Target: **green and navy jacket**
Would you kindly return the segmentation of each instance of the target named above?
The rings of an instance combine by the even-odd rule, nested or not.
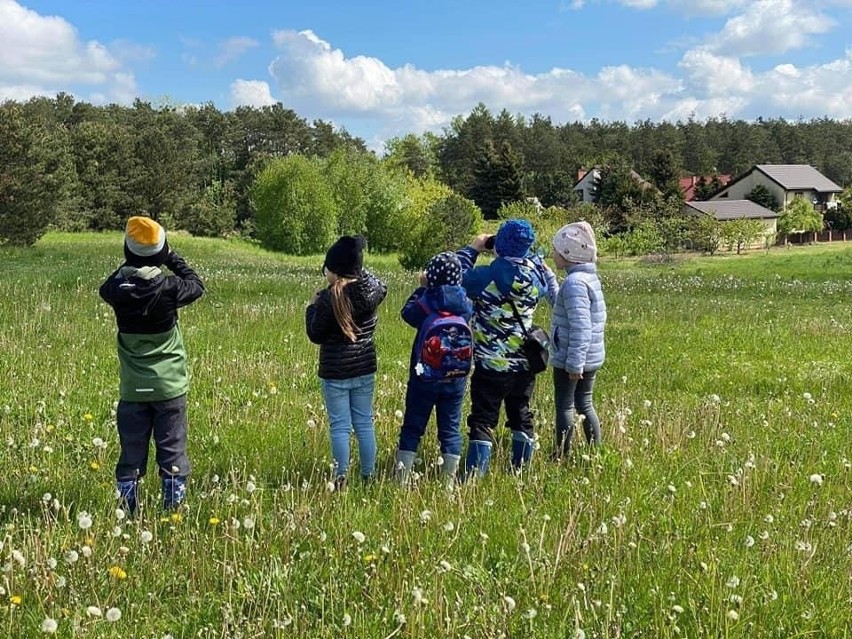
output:
[[[527,331],[532,327],[535,308],[542,299],[547,300],[552,306],[558,292],[558,284],[554,274],[541,258],[533,254],[520,258],[497,257],[489,265],[475,266],[479,252],[470,245],[457,252],[464,271],[462,284],[474,306],[474,315],[471,324],[474,340],[474,355],[477,366],[497,372],[519,372],[528,370],[528,363],[520,349],[525,341],[524,330],[515,318],[510,301],[513,301]]]
[[[177,398],[188,391],[187,357],[176,311],[201,297],[204,292],[203,282],[193,269],[172,250],[165,264],[175,275],[167,277],[159,267],[136,267],[125,264],[107,278],[99,290],[100,295],[114,310],[118,327],[117,346],[120,369],[120,398],[125,401],[138,402],[154,402]]]

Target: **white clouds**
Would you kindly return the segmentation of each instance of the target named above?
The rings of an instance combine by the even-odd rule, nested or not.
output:
[[[759,0],[749,5],[743,13],[728,20],[721,32],[710,41],[709,48],[726,55],[743,56],[763,54],[781,53],[806,46],[810,41],[810,36],[825,33],[837,25],[834,19],[811,8],[812,4],[799,3],[792,0]]]
[[[231,62],[236,60],[249,50],[259,46],[259,42],[253,38],[238,36],[226,39],[218,44],[218,53],[213,61],[216,68],[221,68]]]
[[[281,101],[308,119],[319,118],[345,123],[356,136],[362,127],[373,130],[373,141],[410,131],[439,130],[457,114],[466,113],[480,101],[494,110],[505,108],[514,113],[544,113],[561,122],[595,117],[631,121],[648,118],[654,120],[717,117],[724,114],[730,117],[816,117],[824,115],[841,118],[852,116],[852,49],[843,59],[811,66],[798,66],[785,61],[768,70],[758,71],[744,63],[741,55],[730,55],[707,44],[685,52],[674,73],[621,65],[606,67],[593,75],[561,67],[539,74],[529,74],[512,64],[426,71],[409,64],[393,69],[377,58],[362,56],[349,57],[312,32],[278,31],[273,36],[280,53],[268,67]],[[241,103],[272,101],[268,84],[256,81],[240,87]],[[781,19],[790,14],[789,0],[778,0],[774,6],[782,8]],[[732,44],[734,29],[722,32]]]
[[[750,0],[590,0],[599,3],[605,1],[610,4],[617,4],[629,8],[639,10],[648,10],[660,7],[668,7],[689,16],[704,15],[724,15],[734,10],[749,4]],[[560,12],[568,9],[577,10],[581,9],[589,3],[585,0],[572,0],[567,4],[564,0],[560,6]],[[842,2],[847,0],[836,0]]]
[[[479,66],[468,69],[425,71],[408,64],[392,70],[379,59],[362,56],[348,57],[312,32],[277,31],[273,36],[281,54],[270,64],[270,72],[275,79],[284,103],[310,118],[342,119],[355,118],[380,122],[387,132],[434,130],[448,124],[454,115],[468,111],[479,102],[516,112],[544,112],[558,119],[571,120],[585,117],[588,107],[603,117],[631,118],[646,114],[660,115],[668,109],[663,103],[682,88],[680,81],[660,71],[635,69],[623,65],[603,68],[595,78],[571,70],[556,68],[541,74],[527,74],[515,66]]]
[[[116,101],[135,92],[135,81],[130,73],[122,69],[121,63],[106,47],[96,41],[81,42],[73,26],[60,17],[41,15],[22,6],[13,0],[0,0],[0,94],[14,95],[23,100],[21,92],[27,89],[32,91],[31,95],[48,95],[78,85],[92,86]]]
[[[687,74],[689,87],[693,96],[682,101],[667,117],[674,119],[694,112],[699,118],[722,114],[751,118],[759,116],[810,117],[826,116],[840,119],[852,117],[852,50],[848,50],[844,58],[823,64],[798,67],[790,63],[780,64],[769,70],[758,73],[742,65],[738,60],[716,56],[707,52],[688,54],[680,64]]]
[[[231,85],[231,100],[232,106],[245,106],[260,107],[275,104],[276,100],[272,96],[270,88],[267,82],[263,81],[237,79]]]

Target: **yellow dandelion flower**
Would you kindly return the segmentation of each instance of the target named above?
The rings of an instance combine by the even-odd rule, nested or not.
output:
[[[51,424],[47,424],[45,428],[46,432],[51,433],[55,430],[55,426]]]
[[[28,469],[29,471],[29,472],[33,473],[38,472],[38,467],[37,467],[34,465],[30,465]]]
[[[94,419],[92,414],[87,412],[83,415],[83,419],[86,421],[91,421]]]
[[[20,606],[22,603],[22,597],[18,595],[14,595],[10,596],[9,601],[10,605],[15,606]]]
[[[220,523],[220,519],[214,516],[209,518],[208,522],[210,525],[215,526],[219,524]]]
[[[109,568],[108,572],[110,576],[118,580],[123,580],[127,578],[127,572],[120,567],[116,565]]]
[[[369,563],[375,561],[378,557],[374,554],[369,554],[364,556],[363,560],[364,562]]]
[[[170,519],[172,523],[179,523],[181,522],[183,518],[181,513],[177,512],[171,514]]]
[[[92,461],[89,465],[92,470],[96,471],[100,469],[100,464],[96,461]]]

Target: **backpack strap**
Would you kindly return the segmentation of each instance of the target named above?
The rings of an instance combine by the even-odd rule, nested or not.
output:
[[[426,295],[421,295],[418,300],[418,305],[424,312],[427,316],[432,314],[433,310],[429,304],[426,300]]]

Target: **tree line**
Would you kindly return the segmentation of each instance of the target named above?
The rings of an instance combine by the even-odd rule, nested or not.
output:
[[[677,179],[685,175],[738,175],[757,163],[811,164],[841,186],[852,184],[852,125],[849,121],[762,119],[750,122],[723,117],[675,122],[576,122],[557,124],[544,114],[524,117],[478,105],[468,115],[456,117],[441,134],[406,135],[389,141],[382,157],[368,150],[362,140],[321,120],[309,122],[280,104],[259,108],[241,107],[224,113],[210,103],[198,106],[154,105],[138,100],[131,106],[95,106],[61,93],[54,98],[35,98],[23,103],[8,101],[0,105],[0,243],[31,244],[49,227],[67,230],[118,230],[129,215],[143,214],[198,235],[244,234],[274,248],[294,252],[315,251],[333,232],[367,232],[374,246],[398,251],[430,238],[441,220],[454,226],[453,234],[479,224],[470,203],[487,218],[496,217],[534,196],[555,220],[578,216],[578,200],[573,190],[580,170],[600,167],[595,196],[598,211],[582,208],[582,216],[594,217],[604,235],[622,235],[649,221],[660,229],[661,220],[678,216],[683,203]],[[317,200],[290,200],[281,185],[294,183]],[[696,189],[701,198],[709,195],[721,184],[710,178]],[[834,229],[849,226],[848,213],[832,223]],[[316,202],[312,213],[303,203]],[[633,170],[648,182],[636,181]]]

